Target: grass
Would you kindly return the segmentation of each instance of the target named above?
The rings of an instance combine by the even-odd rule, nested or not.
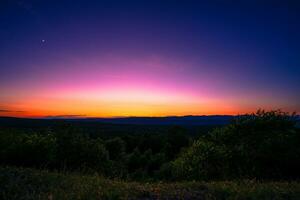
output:
[[[286,199],[293,200],[300,199],[300,182],[260,182],[248,180],[238,181],[206,182],[181,182],[165,183],[161,182],[155,183],[150,183],[128,182],[117,180],[109,180],[96,175],[92,175],[70,174],[44,171],[40,170],[6,167],[0,167],[0,199],[6,200],[23,199],[51,200],[70,199],[84,199],[88,200],[99,199],[166,199],[205,199],[209,200],[218,199],[247,199],[251,200],[262,199],[270,199],[275,200]]]

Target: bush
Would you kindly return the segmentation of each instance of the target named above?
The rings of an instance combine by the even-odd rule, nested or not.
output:
[[[201,179],[203,180],[219,178],[223,174],[225,169],[224,167],[224,163],[226,159],[225,157],[226,153],[224,147],[220,146],[208,141],[203,141],[199,140],[194,142],[192,146],[184,151],[183,152],[178,159],[177,159],[172,163],[174,168],[172,172],[173,177],[177,179],[182,179],[197,180]]]
[[[228,178],[251,178],[268,179],[299,178],[300,160],[300,153],[299,149],[300,143],[300,139],[299,132],[296,127],[296,118],[294,114],[290,114],[279,111],[275,111],[267,112],[259,110],[257,113],[241,116],[233,120],[231,124],[223,128],[216,129],[211,133],[195,142],[192,146],[180,155],[180,157],[173,162],[175,177],[193,179],[198,179],[217,178],[221,179]]]

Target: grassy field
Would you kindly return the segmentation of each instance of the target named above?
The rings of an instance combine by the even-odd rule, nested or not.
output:
[[[96,175],[91,176],[76,174],[67,174],[28,169],[24,169],[7,167],[0,167],[0,199],[6,200],[21,199],[90,199],[158,199],[248,199],[300,199],[300,182],[259,182],[247,180],[230,182],[225,181],[221,182],[199,182],[151,183],[127,182],[115,180],[109,180]]]

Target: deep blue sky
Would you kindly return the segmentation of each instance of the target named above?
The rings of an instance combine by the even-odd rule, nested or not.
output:
[[[163,90],[174,89],[179,94],[192,94],[191,98],[203,100],[204,104],[209,99],[222,99],[231,107],[226,109],[220,106],[220,113],[233,113],[251,110],[262,107],[300,111],[299,22],[299,3],[295,1],[168,1],[74,1],[25,1],[1,0],[0,8],[0,110],[22,110],[43,113],[41,109],[22,104],[20,99],[40,98],[44,95],[41,91],[54,91],[63,88],[76,88],[80,91],[97,83],[98,78],[95,74],[111,77],[123,77],[114,82],[129,86],[130,90],[145,91],[148,87],[135,89],[135,85],[152,85]],[[109,80],[98,83],[109,88],[117,88]],[[149,63],[160,66],[154,69],[149,67]],[[59,112],[55,108],[43,112]],[[189,110],[183,108],[181,113],[188,114]],[[73,82],[74,78],[82,83]],[[238,104],[237,108],[230,104]],[[102,91],[100,85],[97,91]],[[212,113],[217,111],[206,111]],[[80,88],[83,84],[85,88]]]

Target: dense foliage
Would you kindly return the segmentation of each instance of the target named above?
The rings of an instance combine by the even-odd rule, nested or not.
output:
[[[234,119],[231,124],[215,130],[196,138],[185,133],[185,129],[181,127],[171,127],[167,133],[139,134],[125,134],[117,136],[104,137],[87,134],[70,125],[64,125],[59,128],[40,131],[31,130],[5,129],[0,129],[0,159],[1,165],[8,165],[67,171],[78,171],[86,173],[95,173],[109,177],[139,180],[159,179],[178,180],[195,180],[248,178],[267,179],[295,179],[300,177],[299,171],[300,167],[300,132],[296,125],[297,116],[279,111],[266,112],[258,111],[257,113],[241,116]]]
[[[132,178],[142,180],[155,177],[158,173],[162,164],[170,161],[176,156],[180,149],[189,145],[190,137],[185,134],[183,129],[179,127],[171,127],[168,134],[155,133],[157,134],[125,134],[121,137],[117,136],[109,137],[95,137],[95,135],[84,134],[81,130],[67,124],[64,124],[59,128],[34,131],[35,130],[4,129],[0,129],[0,161],[1,165],[9,165],[27,167],[73,171],[78,171],[86,173],[96,173],[110,177],[117,178]]]
[[[191,147],[181,153],[181,155],[172,164],[173,177],[184,179],[221,179],[244,178],[275,179],[294,179],[300,177],[300,132],[296,127],[297,119],[295,115],[277,111],[267,112],[259,110],[257,113],[241,116],[233,120],[231,124],[223,128],[217,129],[195,141]]]

